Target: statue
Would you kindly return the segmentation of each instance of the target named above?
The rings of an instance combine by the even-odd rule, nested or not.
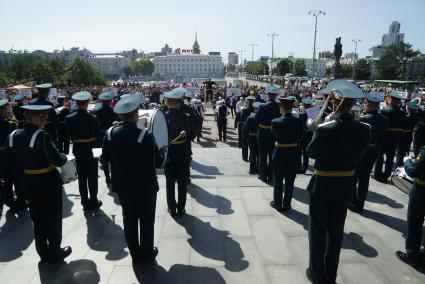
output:
[[[337,37],[339,38],[336,38],[336,42],[334,46],[335,65],[334,68],[334,79],[340,79],[341,77],[341,72],[340,59],[342,55],[342,50],[341,37]]]

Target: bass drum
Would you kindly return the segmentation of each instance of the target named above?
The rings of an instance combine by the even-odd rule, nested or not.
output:
[[[164,146],[168,146],[169,142],[168,127],[166,117],[163,111],[159,109],[149,110],[139,109],[139,120],[137,124],[138,128],[142,129],[143,128],[147,128],[154,136],[156,143],[159,149]],[[164,163],[160,166],[163,167],[167,158],[167,147],[164,156]]]
[[[409,177],[405,171],[404,167],[398,167],[394,172],[391,178],[392,183],[399,189],[404,192],[408,194],[410,191],[414,182],[414,178]]]
[[[70,183],[71,182],[77,180],[77,175],[76,168],[75,157],[71,155],[67,155],[68,160],[67,161],[62,167],[58,168],[59,171],[62,177],[64,184]]]

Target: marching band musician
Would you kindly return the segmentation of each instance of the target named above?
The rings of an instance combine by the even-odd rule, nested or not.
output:
[[[256,99],[252,96],[248,96],[246,99],[247,103],[248,102],[247,106],[243,109],[241,111],[240,120],[239,118],[238,127],[238,134],[241,140],[242,146],[242,158],[244,161],[248,161],[248,157],[249,157],[248,153],[249,147],[248,149],[248,144],[244,143],[243,136],[243,126],[247,119],[251,114],[253,112],[254,112],[253,104],[255,100]]]
[[[50,83],[47,83],[43,84],[34,86],[37,88],[38,92],[38,96],[30,102],[30,105],[48,105],[52,106],[48,113],[48,117],[45,124],[45,131],[50,134],[52,140],[55,145],[58,145],[57,136],[57,128],[58,120],[57,115],[54,109],[54,104],[48,100],[49,93],[52,86],[52,84]]]
[[[58,121],[57,131],[58,135],[58,148],[60,152],[65,154],[69,154],[70,140],[66,131],[66,127],[65,125],[66,121],[66,117],[72,113],[68,106],[65,106],[65,102],[66,96],[62,95],[58,95],[57,97],[57,101],[58,103],[55,109],[57,113]]]
[[[315,159],[314,173],[307,187],[310,196],[309,213],[309,228],[310,262],[306,274],[310,281],[317,283],[335,283],[343,235],[344,225],[348,206],[352,196],[355,180],[355,172],[362,156],[368,146],[370,139],[370,126],[353,119],[350,112],[355,100],[364,96],[361,90],[355,85],[345,80],[335,80],[329,83],[325,91],[340,97],[341,103],[336,112],[334,120],[321,124],[316,129],[312,140],[306,149],[310,158]]]
[[[109,128],[104,136],[101,159],[101,164],[112,164],[113,187],[117,192],[122,208],[125,239],[134,263],[152,260],[157,256],[158,250],[154,245],[154,229],[157,194],[159,188],[155,168],[162,164],[163,154],[158,150],[152,133],[148,132],[146,128],[142,129],[137,128],[138,116],[138,111],[140,104],[140,99],[136,96],[131,96],[120,100],[114,108],[114,113],[118,114],[123,121],[120,126]],[[140,237],[139,234],[139,224],[140,226]]]
[[[309,158],[307,154],[306,149],[308,145],[311,141],[313,134],[313,130],[311,129],[307,126],[308,116],[306,112],[307,109],[311,108],[313,102],[311,98],[307,97],[302,99],[302,103],[303,109],[299,114],[299,118],[303,121],[304,127],[304,134],[301,140],[299,148],[301,153],[300,152],[299,173],[305,174],[308,168],[309,162]]]
[[[261,102],[253,102],[253,111],[250,115],[246,120],[243,126],[243,139],[245,144],[249,146],[250,158],[250,163],[249,174],[252,175],[258,174],[258,149],[257,138],[258,124],[255,120],[255,113],[262,104]]]
[[[403,98],[400,94],[396,92],[391,92],[387,98],[389,100],[390,106],[386,107],[381,110],[381,114],[382,114],[389,118],[389,125],[388,132],[383,141],[383,146],[379,150],[377,158],[375,165],[375,171],[374,175],[376,180],[382,182],[386,182],[391,175],[393,167],[393,162],[396,151],[400,140],[401,126],[402,120],[404,119],[405,113],[400,109],[401,101]],[[383,172],[384,154],[386,158],[385,161],[385,169]]]
[[[20,107],[23,106],[24,96],[21,94],[17,94],[14,98],[15,103],[12,107],[12,111],[15,118],[18,124],[18,128],[20,129],[24,127],[23,126],[25,122],[25,119],[24,110]]]
[[[418,122],[417,112],[420,108],[415,99],[405,103],[406,115],[402,121],[401,126],[400,140],[397,149],[397,166],[399,167],[404,165],[403,158],[409,155],[412,142],[413,138],[413,131],[415,127]]]
[[[358,166],[356,173],[356,184],[350,207],[349,207],[351,211],[359,213],[363,211],[364,204],[368,193],[370,176],[372,169],[377,157],[378,151],[381,147],[389,126],[388,118],[378,112],[380,103],[384,101],[383,95],[376,93],[369,93],[365,95],[365,114],[357,119],[360,121],[369,124],[371,127],[371,137],[369,145]]]
[[[425,145],[425,112],[423,108],[421,108],[417,116],[418,119],[417,124],[414,129],[413,141],[413,145],[414,155],[418,155],[420,147]]]
[[[66,156],[58,151],[49,134],[43,130],[49,113],[52,108],[51,105],[31,105],[27,106],[22,106],[26,116],[26,123],[22,129],[13,131],[6,139],[6,147],[1,158],[1,172],[11,176],[10,166],[15,160],[19,169],[23,171],[22,182],[24,193],[29,205],[31,217],[34,227],[35,248],[42,262],[56,262],[62,260],[71,254],[71,247],[61,248],[62,234],[62,188],[63,182],[61,176],[56,168],[64,165],[67,160]]]
[[[291,96],[283,97],[283,96],[278,97],[282,114],[281,118],[276,118],[271,121],[271,132],[276,141],[275,147],[273,153],[274,194],[273,202],[272,200],[269,205],[279,211],[288,211],[291,207],[291,202],[293,193],[295,177],[297,172],[300,152],[299,153],[298,143],[302,138],[304,130],[303,127],[303,121],[299,118],[293,116],[292,110],[295,97]],[[283,199],[283,180],[285,183],[285,193]]]
[[[255,119],[259,125],[257,136],[259,155],[259,178],[264,182],[272,182],[273,177],[272,158],[273,150],[275,145],[275,139],[271,132],[271,121],[276,118],[280,117],[280,109],[278,104],[275,100],[277,95],[280,93],[280,89],[276,87],[270,85],[266,90],[268,94],[268,100],[270,101],[262,105],[258,110],[255,115]]]
[[[168,158],[164,169],[166,180],[167,201],[168,211],[171,216],[184,216],[185,210],[188,180],[190,174],[191,148],[191,142],[195,136],[195,128],[190,115],[180,110],[184,93],[175,89],[164,94],[167,101],[168,110],[166,113],[169,135],[171,138],[171,144],[168,150]],[[177,181],[178,193],[178,200],[176,203],[175,192],[175,184]],[[187,132],[185,137],[181,137],[181,132],[183,131]]]
[[[84,211],[95,210],[102,206],[102,202],[98,200],[98,162],[93,156],[92,150],[96,144],[96,138],[99,137],[100,127],[98,119],[94,116],[88,113],[87,109],[89,102],[92,97],[90,93],[86,91],[82,91],[73,95],[72,98],[77,103],[77,111],[66,118],[66,129],[69,136],[73,143],[73,153],[75,157],[76,167],[78,178],[78,183],[82,206]]]
[[[425,258],[424,252],[421,252],[422,232],[425,214],[425,209],[424,205],[425,199],[425,148],[423,145],[419,150],[417,157],[413,160],[407,157],[405,159],[405,164],[404,164],[406,172],[410,177],[415,178],[415,180],[409,193],[409,199],[407,217],[407,235],[405,245],[406,249],[406,253],[401,251],[396,251],[396,256],[402,261],[410,265],[416,269],[423,270],[425,267]]]
[[[95,109],[95,114],[99,121],[100,125],[100,134],[98,138],[98,141],[102,142],[106,132],[112,126],[114,121],[118,121],[119,119],[111,105],[114,95],[111,91],[107,91],[100,94],[98,98],[102,101],[102,105],[99,108]],[[107,184],[111,184],[110,164],[109,163],[102,164],[102,168],[105,176],[105,180]]]

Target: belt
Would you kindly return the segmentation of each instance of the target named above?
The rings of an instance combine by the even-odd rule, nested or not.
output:
[[[188,139],[183,139],[185,140],[181,140],[173,141],[172,140],[171,145],[177,145],[185,143],[187,140]]]
[[[252,133],[254,132],[250,132],[249,135],[250,136],[256,136],[258,134],[256,132]]]
[[[298,146],[298,143],[294,143],[288,144],[278,143],[276,142],[275,146],[279,148],[293,148]]]
[[[355,172],[355,170],[347,171],[330,171],[314,169],[314,173],[319,176],[330,177],[347,177],[354,176]]]
[[[403,130],[400,128],[389,128],[388,131],[391,132],[399,132]]]
[[[17,120],[18,123],[25,123],[25,120]]]
[[[371,143],[373,144],[369,144],[368,147],[374,147],[378,145],[378,143]]]
[[[271,129],[271,125],[267,125],[259,124],[259,127],[263,129]]]
[[[414,130],[405,129],[401,129],[399,130],[403,133],[410,133]]]
[[[416,184],[423,186],[425,186],[425,180],[418,178],[415,179]]]
[[[24,173],[26,174],[33,175],[43,174],[51,172],[54,168],[55,170],[55,166],[51,166],[53,165],[47,167],[39,169],[24,169]]]
[[[75,139],[72,141],[75,143],[85,143],[92,142],[96,140],[94,137],[89,138]]]

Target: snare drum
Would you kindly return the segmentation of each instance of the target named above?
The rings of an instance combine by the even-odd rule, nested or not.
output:
[[[163,146],[167,146],[169,142],[168,129],[167,121],[164,113],[161,109],[148,110],[140,109],[139,112],[139,120],[137,124],[138,128],[146,128],[154,135],[155,141],[159,149]],[[164,164],[167,157],[167,149],[164,154]]]
[[[399,189],[405,193],[409,193],[413,184],[415,180],[416,179],[409,177],[405,171],[404,167],[398,167],[394,172],[391,178],[392,183]]]

